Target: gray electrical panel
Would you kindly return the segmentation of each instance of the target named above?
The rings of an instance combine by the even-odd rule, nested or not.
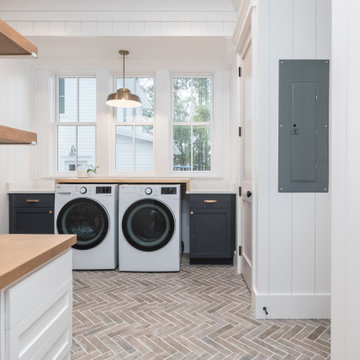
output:
[[[328,192],[329,172],[329,60],[280,60],[279,65],[279,185],[279,192]]]

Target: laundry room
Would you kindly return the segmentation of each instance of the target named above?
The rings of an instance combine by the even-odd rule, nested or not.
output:
[[[332,46],[331,0],[261,0],[125,1],[20,1],[1,0],[0,13],[0,360],[37,359],[330,359],[332,337],[329,332],[338,313],[331,306],[332,259],[331,254],[332,220],[332,160],[331,104]]]

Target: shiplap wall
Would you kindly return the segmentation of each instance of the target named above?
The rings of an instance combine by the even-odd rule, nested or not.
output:
[[[331,4],[330,0],[259,0],[259,108],[258,171],[258,229],[255,290],[257,295],[256,308],[258,318],[264,316],[263,305],[268,307],[270,317],[321,317],[329,315],[330,294],[330,195],[323,193],[278,193],[278,75],[279,59],[330,59]]]
[[[36,123],[34,114],[35,104],[35,93],[34,70],[29,60],[16,60],[0,59],[0,124],[25,130],[36,131]],[[37,146],[23,145],[0,145],[0,233],[4,233],[8,232],[8,201],[6,187],[7,182],[32,180],[36,177],[37,171]]]
[[[360,296],[359,267],[359,255],[360,251],[359,230],[360,198],[360,165],[359,161],[360,145],[359,139],[360,125],[359,119],[360,107],[360,67],[360,48],[358,44],[358,36],[360,32],[359,11],[359,2],[354,0],[333,0],[332,27],[332,60],[331,75],[333,87],[331,111],[333,123],[332,142],[331,150],[333,155],[331,176],[333,181],[331,225],[332,247],[332,264],[331,355],[331,360],[359,360],[359,336],[360,314],[357,310]]]

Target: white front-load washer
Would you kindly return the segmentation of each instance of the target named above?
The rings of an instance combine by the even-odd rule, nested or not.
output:
[[[180,204],[181,198],[180,189],[180,185],[131,185],[120,185],[119,190],[119,271],[158,272],[175,272],[180,270],[181,251],[180,240]]]
[[[118,209],[118,185],[98,184],[57,184],[55,194],[55,231],[59,234],[77,234],[77,242],[73,247],[73,269],[80,270],[116,269],[118,263],[117,219]]]

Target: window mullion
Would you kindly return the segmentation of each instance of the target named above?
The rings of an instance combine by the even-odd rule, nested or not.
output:
[[[190,141],[191,159],[191,170],[192,172],[194,168],[193,163],[193,124],[192,126],[193,120],[193,110],[194,106],[193,101],[193,78],[191,78],[191,92],[190,90],[191,95],[191,99],[190,118]]]
[[[78,168],[78,142],[79,144],[78,137],[78,127],[76,124],[76,138],[75,142],[76,140],[75,156],[75,165],[76,165],[75,169],[77,172]]]
[[[136,119],[136,108],[133,108],[132,111],[132,121],[134,124],[134,119]],[[136,77],[134,77],[134,80],[133,85],[134,89],[133,93],[136,94],[136,90],[135,92],[136,86]]]
[[[79,107],[79,78],[77,78],[77,121],[79,124],[79,116],[80,112]]]
[[[136,129],[135,125],[131,126],[133,127],[132,131],[133,139],[133,171],[136,171],[136,164],[135,160],[136,156],[136,140],[135,142],[136,134]]]
[[[193,127],[194,126],[190,125],[190,143],[191,159],[191,171],[193,171]]]
[[[80,113],[80,103],[79,98],[80,94],[79,83],[79,78],[77,78],[77,122],[79,125]],[[78,170],[78,160],[79,142],[79,133],[78,124],[76,127],[76,153],[75,151],[76,159],[76,170]]]

